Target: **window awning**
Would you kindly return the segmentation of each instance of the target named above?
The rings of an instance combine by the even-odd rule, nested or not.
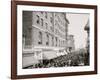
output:
[[[55,51],[46,51],[44,52],[43,53],[43,60],[47,59],[48,60],[52,59],[57,57],[57,52]]]

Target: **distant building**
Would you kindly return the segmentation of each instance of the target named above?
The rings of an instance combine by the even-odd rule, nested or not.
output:
[[[66,17],[66,13],[58,13],[58,12],[40,12],[40,11],[38,12],[37,11],[32,12],[32,11],[23,11],[23,55],[25,55],[25,52],[27,54],[30,55],[30,54],[27,53],[34,53],[34,55],[33,56],[28,56],[28,57],[26,57],[27,59],[30,59],[28,57],[30,57],[30,58],[33,57],[34,58],[34,55],[37,56],[37,57],[35,57],[36,58],[39,60],[39,58],[41,58],[42,59],[43,57],[42,57],[43,56],[42,53],[38,54],[37,53],[35,54],[35,52],[34,51],[36,51],[35,48],[39,48],[40,49],[40,51],[43,51],[44,49],[49,49],[52,48],[53,49],[53,47],[56,47],[56,48],[65,48],[67,46],[67,32],[68,32],[68,24],[70,23],[68,21]],[[23,64],[25,62],[25,57],[23,58]],[[38,57],[38,55],[40,55],[40,57]],[[32,54],[31,54],[32,55]],[[48,55],[49,55],[49,54]],[[53,57],[53,56],[52,56]],[[31,64],[31,63],[30,63]]]
[[[75,45],[74,36],[72,35],[68,35],[67,40],[68,40],[67,43],[67,48],[69,52],[76,50],[75,49]]]
[[[89,51],[90,41],[89,39],[90,35],[89,37],[90,29],[90,24],[88,19],[86,26],[85,24],[84,30],[88,31],[87,32],[87,36],[88,34],[87,38],[87,42],[86,45],[87,43],[86,48],[86,53],[84,63],[85,61],[85,65],[89,65],[90,64],[89,61],[90,63],[89,59],[90,61],[89,57],[90,59],[89,55],[90,55]]]

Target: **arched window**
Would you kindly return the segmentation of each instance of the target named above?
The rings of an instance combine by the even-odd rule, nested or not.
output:
[[[37,19],[36,23],[39,24],[40,24],[39,17],[40,16],[36,15]]]

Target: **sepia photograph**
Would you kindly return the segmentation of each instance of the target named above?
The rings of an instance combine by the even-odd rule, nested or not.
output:
[[[11,46],[12,49],[11,54],[11,73],[12,79],[34,78],[45,77],[69,76],[76,75],[80,75],[97,74],[97,6],[89,5],[68,4],[55,3],[35,2],[13,1],[15,2],[12,2],[12,18],[11,24],[12,22],[11,29]]]
[[[90,26],[89,21],[89,14],[80,13],[76,13],[58,12],[53,12],[35,11],[23,11],[22,16],[23,14],[23,26],[22,43],[23,47],[22,52],[22,64],[23,69],[43,68],[47,68],[54,67],[54,68],[59,67],[80,66],[89,66],[89,53],[90,55],[89,48],[89,44],[90,46],[89,39],[89,30]]]

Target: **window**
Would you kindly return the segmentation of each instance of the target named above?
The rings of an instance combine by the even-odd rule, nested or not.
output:
[[[54,37],[52,37],[52,46],[54,46]]]
[[[45,12],[45,18],[47,18],[47,12]]]
[[[61,39],[61,47],[63,42]]]
[[[63,41],[63,45],[65,45],[65,41]]]
[[[48,24],[46,22],[46,28],[48,31]]]
[[[49,35],[48,34],[46,35],[47,37],[46,45],[49,45]]]
[[[60,39],[59,41],[59,47],[60,45]]]
[[[56,38],[56,47],[57,45],[57,36]]]
[[[50,17],[50,21],[53,25],[53,19],[54,18]]]
[[[50,28],[53,33],[54,31],[54,29],[51,25]]]
[[[57,27],[58,22],[57,24],[57,20],[55,20],[55,24]]]
[[[43,26],[43,19],[41,17],[41,26]]]
[[[36,20],[37,24],[40,24],[39,17],[37,14],[37,22]]]
[[[38,44],[42,44],[42,32],[39,32],[39,36],[37,37],[39,37],[39,41]]]

